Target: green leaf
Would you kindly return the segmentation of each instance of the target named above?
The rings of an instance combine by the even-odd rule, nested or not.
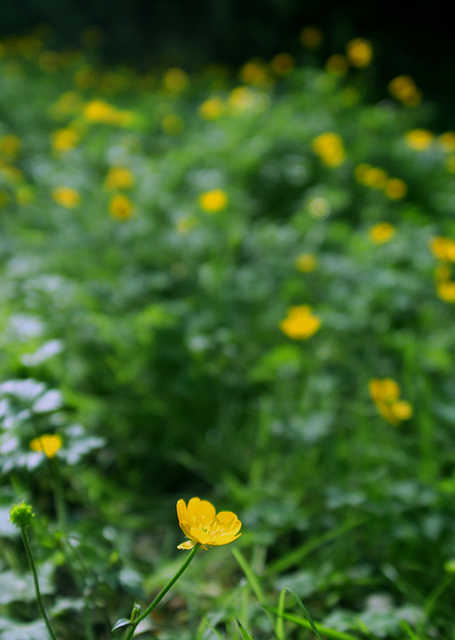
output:
[[[117,629],[120,628],[130,625],[130,620],[126,618],[122,618],[118,620],[112,628],[111,631],[112,632]]]

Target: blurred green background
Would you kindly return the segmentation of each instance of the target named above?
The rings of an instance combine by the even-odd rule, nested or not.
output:
[[[22,33],[41,22],[54,28],[54,42],[56,47],[81,46],[81,32],[88,27],[98,26],[104,34],[99,49],[106,60],[131,63],[145,68],[158,63],[183,66],[187,70],[214,62],[236,66],[253,57],[269,59],[281,50],[295,54],[298,49],[298,34],[303,27],[310,24],[318,26],[325,34],[324,50],[327,55],[342,49],[348,40],[360,34],[373,42],[383,85],[391,78],[402,73],[410,74],[427,95],[439,102],[439,115],[446,125],[451,115],[455,92],[452,79],[455,62],[455,51],[447,7],[442,2],[428,3],[376,2],[323,0],[318,2],[298,0],[212,0],[153,2],[146,0],[74,0],[62,3],[55,0],[20,0],[16,2],[3,2],[0,8],[0,34]]]

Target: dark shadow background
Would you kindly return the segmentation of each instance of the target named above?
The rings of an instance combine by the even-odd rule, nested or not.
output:
[[[214,62],[237,66],[249,58],[258,56],[268,60],[280,51],[299,53],[299,33],[304,26],[313,24],[322,29],[325,35],[324,55],[343,51],[346,43],[351,37],[364,37],[373,41],[378,62],[379,80],[385,85],[394,76],[404,73],[412,75],[426,97],[439,104],[437,120],[442,127],[450,127],[455,93],[455,51],[450,4],[422,2],[368,2],[356,0],[347,3],[333,0],[166,0],[64,0],[4,0],[0,4],[0,35],[23,33],[41,22],[54,28],[53,47],[81,46],[81,34],[86,27],[97,26],[103,30],[104,36],[99,53],[107,62],[121,62],[145,68],[155,64],[178,64],[190,70]]]

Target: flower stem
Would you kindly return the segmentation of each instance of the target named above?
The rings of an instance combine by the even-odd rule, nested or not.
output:
[[[30,567],[32,573],[37,603],[40,614],[44,622],[50,636],[52,640],[56,640],[56,637],[51,627],[50,623],[43,605],[39,588],[38,577],[26,531],[24,526],[20,527],[23,542]]]
[[[139,623],[147,617],[156,607],[166,594],[180,577],[189,565],[201,546],[198,542],[193,548],[181,567],[170,581],[163,588],[153,601],[147,608],[131,625],[125,637],[125,640],[130,640],[132,637]]]

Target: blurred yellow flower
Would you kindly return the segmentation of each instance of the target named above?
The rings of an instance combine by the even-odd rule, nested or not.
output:
[[[449,238],[443,237],[434,237],[429,242],[431,251],[436,258],[444,262],[455,262],[455,241]]]
[[[267,68],[262,60],[258,59],[256,60],[251,60],[244,64],[240,70],[240,77],[243,83],[255,86],[268,84],[270,81],[270,77],[268,73]]]
[[[290,73],[295,66],[296,63],[294,58],[290,54],[286,53],[282,53],[275,55],[271,62],[271,66],[276,75],[286,75]]]
[[[367,163],[363,163],[356,166],[354,170],[354,176],[357,182],[371,188],[380,189],[385,189],[388,181],[388,174],[384,169],[377,167],[373,167]]]
[[[441,148],[447,153],[451,153],[455,151],[455,132],[449,131],[442,134],[438,137],[438,143]]]
[[[118,126],[126,126],[132,123],[134,117],[132,113],[128,111],[122,111],[104,101],[99,99],[95,99],[86,104],[83,111],[84,118],[89,122],[98,124],[104,124]]]
[[[337,167],[344,163],[346,157],[342,139],[338,134],[331,132],[327,132],[320,135],[313,140],[311,146],[313,150],[320,158],[325,165],[329,167]]]
[[[406,183],[402,180],[398,178],[390,178],[386,183],[384,188],[384,192],[387,197],[391,200],[397,200],[401,199],[406,196],[407,192],[407,187]]]
[[[376,406],[381,416],[394,426],[397,426],[401,421],[409,419],[413,413],[411,404],[409,402],[402,400],[397,400],[396,402],[388,403],[376,403]]]
[[[451,281],[449,280],[445,281],[441,281],[437,283],[437,294],[439,298],[446,302],[453,303],[455,302],[455,281]]]
[[[306,253],[298,255],[295,261],[295,266],[297,270],[303,273],[308,273],[314,271],[317,267],[317,259],[314,254]]]
[[[300,34],[300,39],[303,46],[309,49],[313,50],[319,48],[323,41],[323,35],[320,29],[314,26],[308,26],[303,28]]]
[[[279,324],[281,331],[294,340],[304,340],[309,338],[318,331],[321,325],[321,321],[320,318],[312,314],[312,308],[308,305],[302,305],[289,308],[287,317]]]
[[[400,386],[392,379],[387,378],[383,379],[372,379],[369,383],[369,391],[379,413],[392,425],[397,426],[401,421],[409,419],[412,415],[412,407],[409,402],[399,399],[400,393]]]
[[[369,383],[369,389],[372,399],[376,402],[388,402],[398,400],[400,393],[400,388],[397,382],[390,378],[386,378],[382,379],[372,379]]]
[[[17,156],[20,150],[21,146],[21,140],[16,135],[12,134],[7,134],[0,138],[0,155],[8,157],[9,161],[14,160]]]
[[[210,502],[194,497],[186,504],[184,500],[180,499],[177,503],[177,514],[180,527],[188,540],[182,544],[178,545],[178,549],[191,549],[197,544],[201,544],[203,548],[228,544],[240,537],[241,523],[236,515],[232,512],[222,511],[217,514],[215,508]]]
[[[198,112],[201,118],[208,120],[215,120],[219,118],[222,114],[224,109],[224,103],[222,99],[218,96],[214,96],[207,99],[199,105]]]
[[[109,204],[109,212],[111,216],[119,220],[125,221],[129,219],[133,214],[133,205],[131,201],[126,195],[119,194],[112,197]]]
[[[412,78],[407,75],[402,75],[393,79],[388,85],[389,93],[394,97],[400,101],[403,105],[411,107],[416,106],[421,102],[422,98],[421,91],[416,86]]]
[[[179,115],[172,113],[166,115],[163,119],[161,123],[162,128],[165,133],[169,135],[176,135],[181,132],[184,127],[184,121]]]
[[[187,73],[183,70],[179,68],[172,68],[165,72],[163,79],[163,84],[164,88],[172,93],[179,93],[186,89],[189,85],[190,79]]]
[[[228,202],[228,197],[225,191],[219,189],[215,189],[200,194],[198,198],[199,203],[201,207],[205,212],[210,213],[214,213],[218,212],[222,210],[227,206]]]
[[[53,200],[62,206],[69,208],[74,208],[78,206],[80,202],[80,196],[79,192],[74,189],[64,186],[60,186],[62,187],[57,187],[52,190],[52,196]]]
[[[341,54],[334,54],[327,59],[326,63],[326,67],[327,71],[335,75],[341,76],[346,74],[349,68],[349,64],[347,58]]]
[[[404,138],[407,146],[412,149],[418,151],[423,151],[429,148],[432,143],[434,138],[434,134],[428,130],[422,129],[416,129],[406,132]]]
[[[349,41],[346,46],[347,57],[352,65],[359,68],[367,67],[371,62],[373,58],[373,48],[370,42],[361,38],[356,38]]]
[[[267,101],[265,94],[253,91],[248,87],[241,86],[232,89],[228,97],[228,106],[235,112],[243,113],[241,112],[262,110],[267,106]]]
[[[383,244],[388,242],[392,239],[396,232],[392,224],[388,223],[380,223],[373,226],[369,231],[369,235],[371,240],[375,243],[379,244]]]
[[[69,151],[76,147],[79,142],[81,138],[81,134],[75,128],[69,127],[65,127],[67,128],[62,128],[55,131],[51,134],[51,141],[52,147],[55,151],[60,152],[64,152]]]
[[[30,442],[30,447],[33,451],[42,452],[49,458],[54,458],[62,446],[62,439],[60,435],[45,434],[41,436],[34,439]]]
[[[134,186],[135,182],[135,178],[131,171],[127,168],[123,167],[113,167],[109,169],[104,182],[104,185],[107,190],[126,189],[130,189]]]

